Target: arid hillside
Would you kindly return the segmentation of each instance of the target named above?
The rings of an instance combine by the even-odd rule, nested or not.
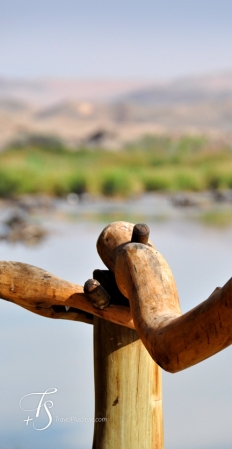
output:
[[[232,132],[232,72],[219,74],[185,78],[170,82],[156,83],[146,81],[82,80],[59,80],[55,79],[37,80],[18,80],[0,79],[0,148],[2,149],[14,142],[22,144],[36,138],[55,138],[59,139],[71,148],[78,148],[82,145],[95,146],[101,146],[111,149],[118,149],[126,142],[135,140],[146,134],[208,134],[216,138],[231,140]]]

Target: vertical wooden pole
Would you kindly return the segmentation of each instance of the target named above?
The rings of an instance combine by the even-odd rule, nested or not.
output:
[[[163,449],[162,389],[161,382],[161,370],[152,359],[138,337],[136,331],[127,328],[107,321],[100,318],[94,317],[94,364],[95,386],[95,422],[93,444],[93,449]],[[96,421],[100,419],[106,418],[106,421]]]

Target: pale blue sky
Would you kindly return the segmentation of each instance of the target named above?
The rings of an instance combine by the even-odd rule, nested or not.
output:
[[[232,68],[232,29],[231,25],[232,13],[232,2],[227,0],[99,0],[0,0],[0,76],[25,77],[53,76],[83,78],[115,78],[164,79],[193,74],[222,71]]]

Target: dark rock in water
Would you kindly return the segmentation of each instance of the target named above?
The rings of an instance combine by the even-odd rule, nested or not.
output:
[[[10,229],[14,228],[15,227],[20,226],[25,223],[26,223],[26,219],[24,214],[20,211],[19,210],[12,212],[9,216],[4,222],[5,225]]]
[[[47,234],[47,231],[41,226],[37,224],[32,223],[26,214],[19,209],[18,209],[11,212],[7,218],[2,222],[0,233],[0,240],[3,240],[14,243],[17,242],[22,242],[27,245],[33,246],[41,242]]]
[[[193,207],[197,205],[193,198],[185,194],[179,194],[172,197],[171,198],[171,203],[176,207]]]
[[[26,223],[12,227],[6,238],[9,242],[15,242],[20,241],[28,245],[32,246],[37,244],[40,243],[47,233],[41,226],[37,225],[29,224]]]
[[[211,189],[211,193],[212,195],[213,201],[221,203],[224,202],[231,202],[232,200],[232,191],[231,189],[229,190]]]
[[[15,202],[16,207],[28,213],[30,213],[37,210],[41,211],[41,210],[45,211],[49,211],[53,209],[54,208],[54,204],[53,200],[49,197],[44,195],[25,195],[20,198],[16,199]]]

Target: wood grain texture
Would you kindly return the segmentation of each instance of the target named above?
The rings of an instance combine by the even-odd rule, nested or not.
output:
[[[97,241],[97,249],[98,253],[105,264],[113,273],[117,254],[121,247],[127,243],[131,242],[133,232],[134,224],[121,221],[117,221],[119,222],[114,222],[105,227],[101,233]],[[148,240],[148,245],[154,247],[154,246],[150,240]]]
[[[217,288],[209,298],[182,316],[179,302],[178,293],[172,273],[167,263],[160,253],[152,246],[139,243],[128,243],[128,237],[122,242],[121,221],[117,228],[117,223],[109,226],[109,233],[106,227],[104,233],[99,240],[101,247],[100,255],[103,256],[102,260],[107,264],[111,259],[111,268],[115,273],[117,284],[120,290],[129,300],[136,330],[139,336],[152,357],[162,368],[170,372],[177,372],[200,362],[227,347],[232,343],[232,280],[228,281],[223,288]]]
[[[57,277],[40,268],[18,262],[10,262],[0,261],[0,298],[4,299],[19,305],[35,313],[45,317],[67,319],[89,323],[93,323],[93,315],[95,315],[115,323],[134,329],[134,325],[129,307],[113,304],[103,310],[95,308],[92,302],[84,292],[83,287],[77,284],[71,283]],[[70,307],[67,313],[65,307]]]
[[[137,449],[163,449],[162,389],[161,382],[161,370],[149,355],[135,331],[105,321],[96,317],[94,317],[94,362],[95,384],[95,419],[106,418],[107,421],[95,422],[94,432],[93,449],[126,449],[130,448]]]

